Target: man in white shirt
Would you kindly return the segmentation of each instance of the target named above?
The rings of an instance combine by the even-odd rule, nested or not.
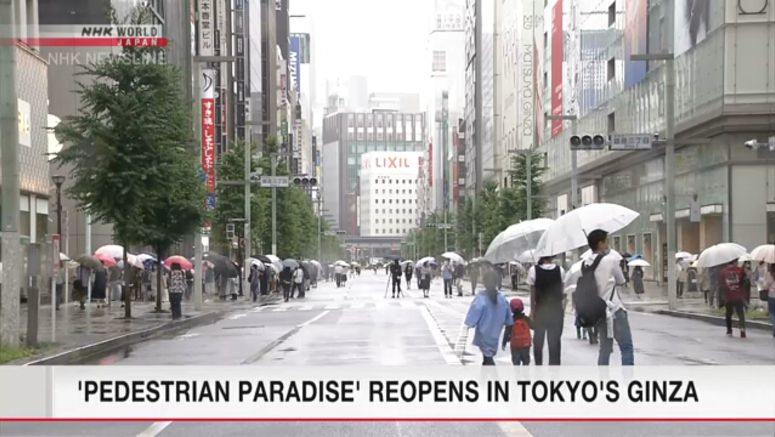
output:
[[[628,314],[621,301],[617,287],[625,284],[625,279],[620,266],[620,257],[609,251],[608,242],[608,233],[598,229],[588,233],[588,243],[592,253],[589,257],[584,260],[584,266],[591,266],[599,255],[603,256],[594,273],[599,295],[607,304],[607,317],[599,322],[597,328],[600,346],[598,361],[598,365],[608,365],[613,348],[613,340],[615,339],[619,347],[622,357],[622,365],[634,365],[634,351],[632,337],[628,319]]]

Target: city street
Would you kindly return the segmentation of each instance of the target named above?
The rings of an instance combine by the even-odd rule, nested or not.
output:
[[[432,365],[479,365],[481,357],[461,323],[471,299],[469,291],[464,298],[444,299],[440,280],[434,281],[430,299],[423,299],[418,289],[409,290],[402,299],[384,298],[387,275],[365,271],[359,276],[351,277],[346,287],[337,289],[332,283],[324,283],[309,292],[305,299],[232,312],[218,322],[169,337],[155,339],[103,357],[93,363],[107,365],[228,365],[239,364],[264,366],[391,365],[427,364]],[[2,424],[2,436],[85,435],[103,435],[108,428],[112,435],[208,436],[216,435],[310,435],[333,436],[458,436],[482,434],[497,436],[606,435],[628,436],[651,435],[727,435],[772,436],[775,425],[763,423],[541,423],[337,423],[317,424],[291,423],[165,423],[126,423],[117,425],[97,423]],[[760,330],[751,330],[746,340],[725,337],[723,328],[703,322],[631,311],[630,317],[635,343],[637,365],[770,364],[775,360],[775,349],[770,333]],[[563,365],[590,365],[596,362],[596,347],[576,338],[569,313],[566,319],[563,347]],[[497,365],[510,365],[507,355],[503,353],[496,357]],[[619,360],[616,351],[611,362]]]

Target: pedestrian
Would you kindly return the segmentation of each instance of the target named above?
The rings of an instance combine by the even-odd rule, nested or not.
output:
[[[264,270],[259,270],[259,279],[260,295],[264,296],[269,293],[269,280],[271,267],[266,266]]]
[[[478,293],[469,307],[465,320],[465,324],[469,329],[474,328],[475,332],[473,344],[479,348],[483,356],[483,365],[495,365],[494,358],[497,352],[501,334],[510,336],[511,327],[514,323],[509,303],[503,294],[498,291],[497,286],[498,273],[490,269],[483,275],[485,289]]]
[[[117,266],[113,266],[108,269],[108,273],[107,294],[108,304],[113,301],[120,300],[121,296],[121,285],[122,269]]]
[[[401,291],[401,282],[402,270],[397,258],[391,264],[389,269],[392,282],[392,298],[400,297]]]
[[[251,264],[250,271],[248,279],[250,286],[252,301],[257,302],[260,291],[260,277],[258,268],[255,264]]]
[[[561,340],[564,318],[563,302],[564,294],[564,282],[565,272],[563,268],[553,262],[553,255],[539,258],[537,265],[532,266],[529,272],[527,281],[530,288],[531,314],[535,332],[533,346],[535,365],[543,365],[543,347],[545,338],[548,347],[549,365],[561,365]]]
[[[724,296],[726,331],[728,337],[733,336],[732,323],[732,314],[736,311],[739,321],[740,338],[746,338],[745,319],[745,287],[746,275],[744,269],[737,265],[737,260],[733,260],[724,267],[720,273],[720,287]]]
[[[514,324],[508,335],[503,335],[502,348],[505,350],[506,343],[510,343],[510,347],[512,360],[512,364],[516,366],[530,364],[530,350],[532,343],[530,330],[533,329],[533,322],[528,316],[524,314],[524,305],[521,299],[517,298],[513,298],[510,302],[510,307]]]
[[[470,264],[469,267],[469,276],[471,284],[471,294],[474,295],[476,294],[476,288],[479,275],[479,267],[474,264]]]
[[[105,268],[103,268],[96,270],[94,274],[94,279],[92,287],[92,294],[91,296],[92,300],[102,301],[97,304],[98,309],[103,305],[104,305],[107,298],[106,294],[107,290],[108,274]]]
[[[699,279],[699,286],[704,298],[704,304],[712,304],[711,286],[710,275],[710,269],[706,268],[702,268],[698,273]],[[711,301],[708,300],[711,299]]]
[[[520,274],[519,270],[516,265],[509,264],[511,283],[511,287],[513,291],[517,291],[518,287],[519,279],[519,274]]]
[[[292,273],[291,268],[283,265],[283,270],[280,272],[279,277],[280,282],[283,289],[283,296],[284,302],[288,302],[291,295]]]
[[[422,289],[424,298],[429,298],[429,291],[431,283],[432,272],[431,267],[427,261],[421,266],[421,271],[420,278],[421,276],[420,285],[421,290]]]
[[[747,261],[743,263],[742,267],[745,273],[744,285],[743,289],[744,293],[744,299],[746,303],[750,302],[751,294],[751,289],[755,283],[755,273],[752,269],[750,261]]]
[[[773,327],[773,337],[775,337],[775,264],[769,264],[765,274],[764,286],[767,291],[768,303],[768,308],[770,320]]]
[[[168,278],[168,284],[170,307],[172,315],[172,319],[175,320],[182,318],[182,299],[187,287],[186,282],[186,276],[179,263],[172,263],[170,272]]]
[[[583,261],[583,266],[593,270],[598,296],[606,302],[606,317],[599,320],[596,328],[600,346],[598,360],[598,365],[608,365],[613,348],[613,340],[615,339],[619,347],[621,354],[622,365],[634,365],[634,350],[631,330],[628,319],[628,314],[617,291],[617,287],[623,285],[625,280],[617,258],[609,249],[608,242],[608,233],[600,229],[596,229],[589,233],[587,239],[592,254]]]
[[[339,289],[341,282],[341,276],[343,269],[340,265],[336,265],[334,269],[334,277],[337,289],[338,287]]]
[[[622,259],[620,262],[620,269],[622,270],[625,281],[624,287],[627,288],[629,287],[630,278],[629,267],[626,259]]]
[[[678,259],[676,262],[677,288],[677,298],[682,298],[684,290],[684,285],[687,279],[688,275],[686,270],[683,264],[683,259]]]
[[[444,298],[452,298],[452,284],[453,274],[451,266],[449,261],[445,261],[442,266],[442,275],[444,291]]]
[[[643,280],[644,276],[644,272],[641,266],[635,266],[632,272],[633,289],[639,299],[643,293],[645,292]]]
[[[721,289],[719,279],[721,268],[720,266],[713,266],[707,269],[710,285],[709,304],[712,308],[715,305],[717,305],[719,309],[723,307],[723,297],[721,294]]]
[[[462,282],[465,275],[465,267],[461,264],[457,263],[459,264],[455,264],[453,273],[455,285],[457,289],[458,298],[463,296],[463,291]]]
[[[418,289],[422,289],[421,281],[422,277],[421,266],[419,265],[415,265],[414,270],[414,275],[416,279]]]
[[[305,279],[305,275],[304,271],[300,265],[294,270],[293,277],[293,283],[292,288],[290,294],[290,298],[294,298],[295,291],[298,290],[296,297],[300,299],[305,297],[304,284]]]
[[[80,278],[76,277],[73,282],[74,296],[75,300],[79,302],[79,308],[84,311],[85,308],[85,301],[87,298],[88,291],[86,286]]]
[[[185,298],[186,300],[190,300],[193,291],[194,279],[194,275],[192,271],[190,270],[185,270],[186,282],[186,286]]]
[[[64,263],[60,260],[58,263],[58,268],[55,277],[55,293],[56,297],[55,302],[55,309],[58,311],[60,308],[61,303],[63,299],[63,289],[66,278],[65,275]]]
[[[413,267],[411,263],[407,263],[404,270],[407,291],[411,289],[411,281],[413,274],[414,267]]]

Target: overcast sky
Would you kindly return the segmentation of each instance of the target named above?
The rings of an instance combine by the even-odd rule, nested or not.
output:
[[[333,81],[339,77],[345,78],[354,75],[363,75],[368,78],[369,92],[389,91],[396,92],[422,92],[426,69],[425,53],[434,0],[290,0],[291,14],[305,14],[306,18],[291,18],[291,31],[309,31],[315,49],[313,63],[315,63],[318,87],[318,103],[324,101],[326,79]]]

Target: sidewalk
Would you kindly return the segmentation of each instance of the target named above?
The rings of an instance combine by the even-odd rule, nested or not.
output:
[[[42,305],[39,310],[38,319],[38,343],[44,346],[44,351],[39,355],[8,364],[60,364],[75,363],[88,357],[98,355],[103,352],[140,341],[149,337],[176,330],[187,329],[197,325],[211,323],[218,319],[226,312],[268,304],[280,299],[277,295],[271,295],[254,303],[247,297],[240,297],[235,301],[222,301],[206,295],[201,311],[196,311],[192,302],[183,302],[183,319],[172,321],[168,303],[162,303],[163,312],[157,313],[153,302],[132,302],[132,320],[124,319],[124,309],[119,301],[114,301],[110,307],[97,308],[96,302],[89,305],[82,311],[76,303],[62,304],[56,314],[56,334],[55,343],[51,343],[52,322],[50,305]],[[20,316],[21,332],[27,333],[28,306],[23,303]]]

